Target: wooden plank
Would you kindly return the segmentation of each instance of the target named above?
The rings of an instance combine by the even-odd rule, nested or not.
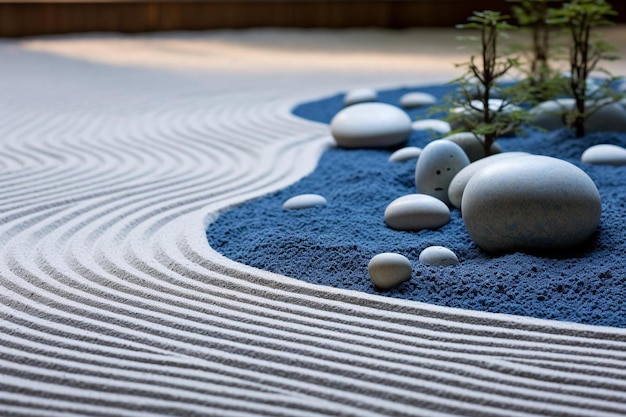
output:
[[[462,22],[476,9],[508,10],[510,4],[502,0],[429,0],[206,0],[174,0],[166,1],[134,0],[130,1],[118,0],[57,0],[51,1],[35,0],[11,2],[0,0],[0,36],[11,37],[64,33],[98,31],[137,32],[173,30],[194,30],[261,27],[322,27],[333,28],[366,27],[402,28],[423,26],[434,27],[449,27]],[[624,19],[626,13],[626,2],[618,2],[614,5]]]

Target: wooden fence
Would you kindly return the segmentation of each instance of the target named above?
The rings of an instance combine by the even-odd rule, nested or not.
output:
[[[95,1],[85,0],[0,1],[0,37],[15,37],[46,34],[99,31],[134,32],[263,27],[325,27],[329,28],[366,27],[402,28],[423,26],[438,27],[450,27],[465,20],[473,10],[489,9],[507,11],[511,4],[503,0],[277,0],[172,0],[166,1],[132,0]],[[615,6],[623,18],[626,13],[626,1],[616,0]]]

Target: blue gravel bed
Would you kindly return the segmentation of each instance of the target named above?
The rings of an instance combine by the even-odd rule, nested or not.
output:
[[[466,232],[458,210],[452,210],[452,222],[435,231],[401,232],[386,227],[383,217],[385,207],[397,197],[415,192],[414,178],[415,160],[399,163],[387,162],[392,150],[348,150],[333,148],[323,155],[315,172],[288,188],[247,203],[222,214],[207,230],[208,240],[212,247],[235,261],[318,284],[453,307],[607,326],[626,327],[626,222],[626,167],[595,166],[579,163],[580,155],[589,146],[605,143],[626,147],[626,133],[597,133],[578,140],[567,129],[550,133],[530,132],[524,136],[500,139],[504,151],[524,151],[561,158],[581,168],[593,179],[601,194],[603,211],[599,231],[586,245],[564,253],[536,254],[513,253],[498,255],[487,254],[474,244]],[[398,252],[411,260],[413,271],[412,279],[387,292],[378,292],[370,282],[367,270],[368,261],[380,252]],[[327,123],[342,107],[342,94],[298,106],[293,112],[298,116]],[[457,254],[461,264],[453,267],[427,267],[419,263],[418,256],[423,249],[432,245],[446,246]],[[281,210],[282,203],[290,197],[305,193],[320,193],[328,199],[329,206],[291,211]],[[411,91],[428,92],[440,98],[448,91],[447,85],[380,92],[379,100],[397,105],[402,94]],[[406,145],[423,147],[436,136],[431,132],[414,132]],[[428,117],[425,109],[409,111],[413,119]]]

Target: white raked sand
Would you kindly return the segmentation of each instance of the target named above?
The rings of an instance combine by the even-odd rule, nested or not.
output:
[[[314,169],[319,154],[331,143],[327,127],[291,116],[290,109],[296,103],[353,88],[428,84],[446,81],[455,74],[451,63],[463,59],[452,40],[457,33],[421,30],[396,32],[368,30],[345,31],[257,30],[132,36],[78,35],[2,42],[0,73],[0,370],[0,414],[44,416],[97,415],[335,416],[446,415],[507,416],[554,415],[606,416],[626,414],[626,330],[458,310],[317,286],[235,263],[214,252],[205,241],[204,229],[222,210],[292,183]],[[622,40],[626,31],[619,27],[608,34]]]

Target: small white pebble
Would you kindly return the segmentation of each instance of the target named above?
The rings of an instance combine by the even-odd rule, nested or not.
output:
[[[368,269],[371,281],[378,289],[387,290],[392,288],[397,285],[410,279],[412,272],[412,268],[409,260],[402,255],[394,253],[382,253],[373,257],[368,264]]]
[[[349,91],[344,97],[344,105],[349,106],[355,104],[367,102],[373,102],[377,101],[377,92],[370,88],[360,88]]]
[[[442,246],[431,246],[426,248],[420,253],[419,260],[422,264],[430,266],[453,266],[458,264],[459,262],[456,254],[449,249]]]
[[[392,153],[389,158],[389,162],[404,162],[413,159],[417,159],[421,155],[422,149],[418,147],[414,147],[408,146],[410,147],[405,147],[398,150]]]
[[[430,94],[421,92],[411,92],[403,95],[400,99],[400,103],[402,107],[406,108],[410,108],[426,106],[431,105],[436,103],[437,101],[436,97]]]
[[[308,208],[316,206],[323,206],[327,205],[327,200],[323,196],[316,194],[302,194],[290,198],[282,204],[282,208],[286,210],[301,209]]]
[[[412,123],[412,129],[418,131],[428,130],[432,130],[438,133],[445,134],[449,133],[451,131],[451,127],[449,123],[445,121],[436,119],[421,119],[423,120],[418,120]]]
[[[626,165],[626,149],[615,145],[607,144],[600,144],[598,145],[592,146],[584,151],[581,157],[581,162],[590,164],[601,165],[616,165],[614,166]]]

